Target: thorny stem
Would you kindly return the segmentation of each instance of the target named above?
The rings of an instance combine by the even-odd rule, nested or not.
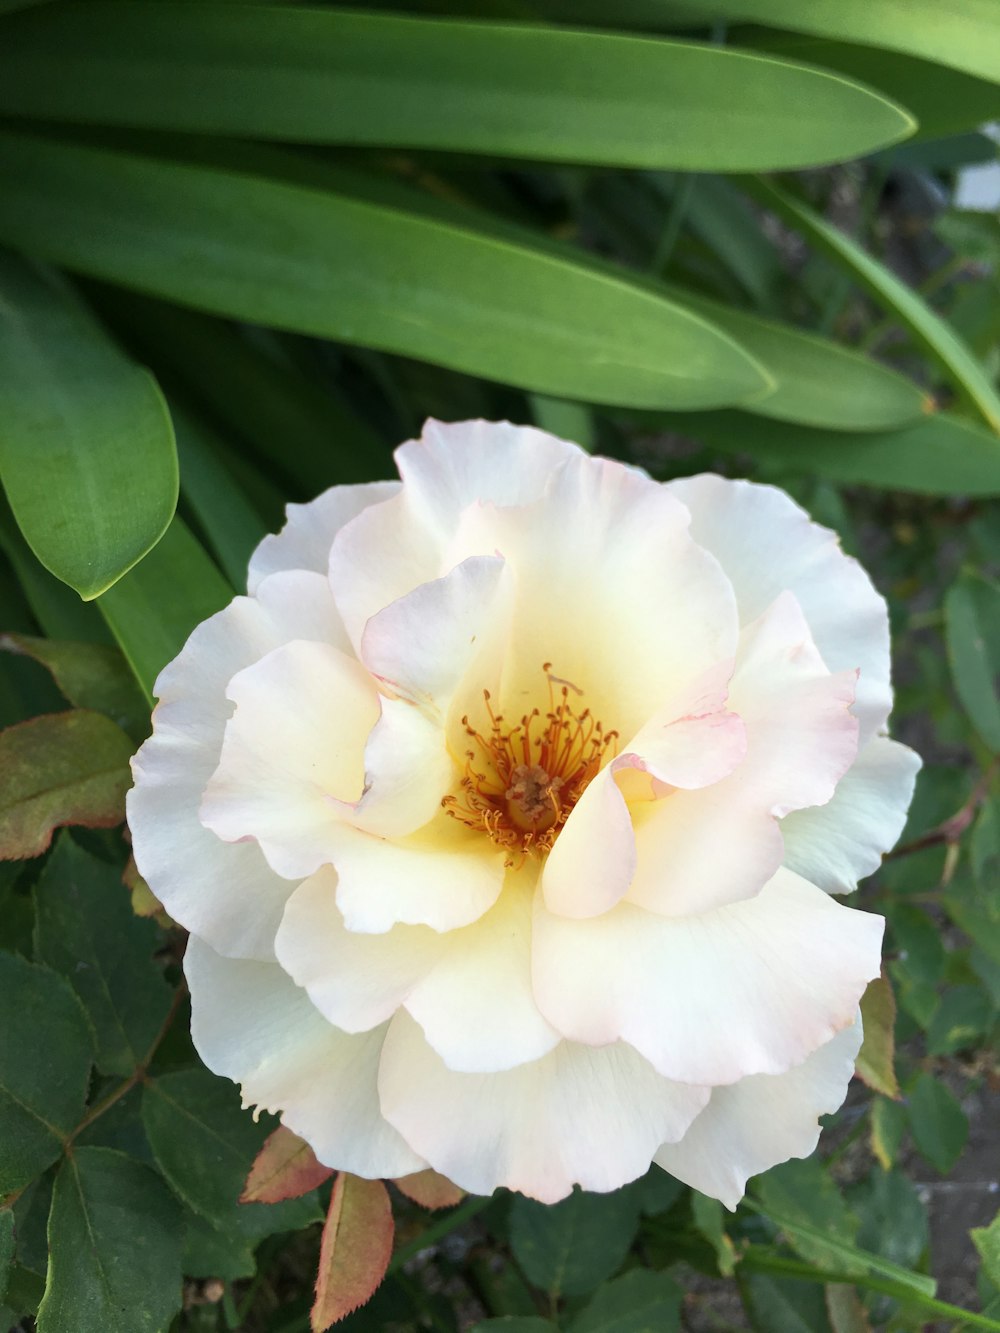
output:
[[[988,795],[993,780],[1000,769],[1000,755],[991,763],[960,810],[936,827],[914,840],[887,853],[887,859],[909,855],[920,850],[943,843],[951,847],[957,844],[970,826],[979,807]]]

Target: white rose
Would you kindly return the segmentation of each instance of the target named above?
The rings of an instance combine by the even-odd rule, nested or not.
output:
[[[261,543],[250,562],[249,593],[200,626],[158,680],[154,733],[136,757],[128,809],[137,865],[169,912],[192,932],[185,963],[192,996],[194,1041],[208,1067],[241,1083],[245,1101],[277,1111],[327,1165],[374,1178],[432,1168],[476,1194],[504,1186],[553,1202],[574,1186],[611,1191],[658,1162],[675,1176],[735,1207],[751,1174],[815,1148],[818,1117],[842,1103],[861,1039],[858,1000],[879,969],[882,919],[836,903],[898,838],[919,761],[884,734],[890,701],[887,609],[860,566],[778,489],[706,475],[664,485],[535,430],[500,423],[431,424],[396,454],[402,482],[333,488],[307,506],[290,506],[286,529]]]

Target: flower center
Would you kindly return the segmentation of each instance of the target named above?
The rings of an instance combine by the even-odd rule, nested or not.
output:
[[[515,865],[529,854],[540,856],[548,852],[579,797],[613,750],[618,732],[605,730],[586,707],[578,711],[572,695],[582,698],[582,692],[572,683],[552,675],[550,662],[544,664],[550,704],[544,713],[537,708],[522,716],[516,725],[507,727],[503,714],[494,712],[489,690],[482,691],[490,726],[484,733],[472,726],[467,715],[461,720],[472,745],[465,753],[465,764],[459,793],[443,797],[442,804],[448,813],[466,825],[482,831],[509,853],[507,865]]]

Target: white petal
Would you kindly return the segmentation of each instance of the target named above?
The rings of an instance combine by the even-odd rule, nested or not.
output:
[[[274,946],[278,961],[329,1022],[349,1033],[364,1032],[387,1021],[440,958],[451,937],[424,926],[397,926],[382,934],[364,934],[347,930],[336,902],[337,876],[331,867],[323,867],[299,886],[287,903]]]
[[[776,819],[794,808],[826,802],[856,755],[858,723],[849,711],[855,692],[855,673],[830,674],[821,660],[793,594],[784,593],[743,632],[728,699],[745,729],[747,755],[727,778],[700,791],[677,791],[656,805],[636,810],[637,870],[627,900],[670,916],[703,911],[755,895],[783,862],[783,843]]]
[[[513,594],[509,573],[499,556],[466,559],[441,578],[422,584],[375,615],[367,623],[362,637],[361,656],[369,670],[395,692],[443,718],[453,694],[470,672],[475,675],[477,694],[494,683],[509,624]]]
[[[365,509],[388,499],[400,490],[400,482],[378,482],[355,485],[334,486],[307,504],[289,504],[286,509],[286,524],[279,534],[270,534],[262,540],[251,557],[248,574],[248,592],[254,593],[262,579],[273,573],[288,570],[305,570],[327,575],[332,542],[340,528]]]
[[[381,715],[369,735],[364,754],[365,790],[351,817],[351,824],[384,837],[400,837],[420,829],[438,814],[442,797],[453,790],[457,781],[456,767],[448,749],[445,732],[439,720],[429,717],[409,701],[381,697]]]
[[[824,662],[832,672],[861,669],[854,711],[860,722],[862,745],[883,727],[891,705],[888,618],[886,604],[858,562],[841,551],[836,534],[812,522],[787,494],[774,487],[705,474],[670,482],[667,488],[691,510],[693,538],[717,556],[735,588],[742,624],[755,620],[785,589],[793,592],[801,605]]]
[[[823,806],[794,812],[780,823],[785,845],[784,865],[831,893],[853,892],[858,880],[878,869],[883,855],[892,848],[903,829],[921,760],[911,749],[885,737],[874,737],[861,752],[853,766],[841,780],[832,799]]]
[[[521,507],[469,506],[445,559],[452,564],[476,555],[501,555],[508,562],[517,587],[514,620],[504,668],[503,709],[514,716],[547,701],[544,662],[583,693],[582,702],[603,725],[626,740],[702,672],[734,654],[738,630],[732,587],[714,558],[689,538],[687,511],[664,488],[633,468],[579,454],[554,475],[543,499]]]
[[[583,455],[580,448],[536,428],[479,420],[445,423],[431,419],[426,423],[420,440],[404,443],[394,454],[410,505],[428,530],[450,535],[455,529],[462,511],[475,502],[504,506],[530,504],[542,496],[556,471],[569,460]]]
[[[387,932],[396,924],[430,925],[435,930],[450,931],[475,921],[493,905],[501,891],[505,875],[504,856],[481,832],[470,830],[442,811],[436,819],[413,835],[392,842],[343,824],[339,825],[333,862],[338,872],[337,902],[349,930],[371,933]]]
[[[546,903],[552,912],[573,917],[591,917],[607,911],[627,893],[636,869],[636,848],[631,816],[611,767],[606,767],[588,785],[558,836],[544,866],[541,882]]]
[[[552,1050],[560,1037],[538,1010],[532,991],[531,974],[532,884],[519,883],[519,877],[511,874],[495,906],[476,923],[447,935],[448,947],[432,970],[413,988],[404,1005],[420,1024],[428,1041],[450,1069],[465,1072],[495,1072],[530,1062]]]
[[[226,726],[218,768],[207,784],[201,807],[201,821],[226,842],[255,838],[275,872],[289,879],[301,879],[332,859],[337,825],[361,796],[365,784],[364,746],[379,713],[379,697],[369,675],[357,660],[326,644],[293,639],[234,676],[225,691],[237,708]]]
[[[654,1156],[658,1164],[680,1180],[736,1210],[749,1178],[787,1159],[807,1157],[815,1150],[820,1134],[818,1116],[836,1111],[844,1101],[862,1039],[860,1016],[853,1025],[844,1029],[797,1067],[780,1075],[757,1075],[712,1091],[711,1100],[680,1142],[664,1145]]]
[[[386,1029],[350,1037],[331,1026],[277,964],[223,958],[197,937],[190,937],[184,964],[192,1001],[192,1039],[208,1068],[241,1084],[245,1103],[281,1113],[284,1124],[310,1144],[321,1163],[368,1178],[392,1177],[421,1169],[426,1164],[382,1117],[377,1096],[377,1070]]]
[[[290,638],[308,638],[337,645],[346,642],[326,580],[318,575],[300,572],[273,575],[261,584],[257,598],[240,598],[196,628],[178,657],[162,671],[154,687],[160,701],[154,712],[154,731],[133,760],[134,787],[126,801],[137,867],[172,917],[230,956],[271,958],[274,934],[291,886],[269,867],[256,843],[226,844],[201,825],[198,813],[203,790],[219,761],[224,729],[233,707],[225,697],[226,684],[235,673]]]
[[[548,1203],[568,1196],[574,1184],[596,1191],[611,1191],[644,1173],[661,1140],[680,1138],[707,1101],[708,1090],[662,1080],[633,1050],[622,1044],[593,1049],[562,1043],[541,1059],[498,1074],[451,1072],[427,1043],[415,1021],[402,1012],[390,1023],[379,1074],[379,1093],[383,1114],[436,1170],[472,1193],[489,1194],[502,1185]]]
[[[695,917],[667,918],[624,903],[598,919],[577,920],[555,917],[536,899],[533,957],[534,994],[545,1017],[569,1039],[595,1044],[624,1039],[636,1047],[665,1077],[706,1085],[730,1084],[752,1073],[781,1073],[799,1063],[852,1021],[867,982],[879,975],[883,918],[843,907],[814,886],[782,868],[757,896]]]

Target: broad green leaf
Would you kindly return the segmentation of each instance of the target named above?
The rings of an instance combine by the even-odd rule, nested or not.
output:
[[[155,926],[134,916],[126,891],[116,870],[83,851],[68,835],[61,835],[36,887],[36,957],[66,978],[86,1009],[96,1037],[96,1066],[101,1072],[130,1076],[147,1058],[169,1012],[172,992],[151,959],[159,938]]]
[[[529,1280],[554,1296],[583,1294],[593,1290],[616,1271],[628,1251],[637,1230],[639,1199],[625,1188],[608,1194],[595,1194],[576,1190],[567,1198],[553,1205],[546,1205],[517,1194],[513,1200],[510,1217],[510,1240],[515,1258]]]
[[[32,658],[47,669],[67,700],[77,707],[103,713],[136,738],[141,739],[149,717],[144,698],[119,650],[109,645],[84,642],[68,642],[13,633],[0,635],[0,650]]]
[[[314,1333],[321,1333],[369,1300],[383,1280],[392,1252],[394,1229],[391,1202],[382,1180],[366,1180],[342,1171],[336,1177],[322,1236],[311,1323]]]
[[[83,601],[64,583],[57,579],[42,566],[27,545],[1,492],[0,495],[0,545],[17,575],[19,583],[33,615],[44,632],[55,639],[85,642],[111,643],[111,635],[96,607]],[[5,628],[11,628],[9,620]]]
[[[182,493],[204,532],[206,540],[231,584],[237,588],[245,588],[250,555],[267,532],[267,527],[224,464],[215,449],[212,432],[184,410],[174,407],[173,411],[181,470]]]
[[[945,991],[928,1027],[927,1034],[927,1052],[933,1056],[951,1055],[980,1045],[983,1034],[989,1030],[993,1016],[993,1007],[990,998],[982,987],[971,985],[957,985]]]
[[[764,1213],[786,1231],[791,1245],[804,1258],[820,1264],[844,1263],[848,1271],[866,1272],[865,1259],[853,1256],[853,1246],[859,1223],[848,1208],[835,1183],[819,1160],[813,1157],[806,1159],[794,1159],[773,1168],[757,1179],[756,1192]]]
[[[472,1327],[471,1333],[558,1333],[558,1326],[550,1321],[538,1316],[502,1316],[481,1321]]]
[[[88,601],[105,590],[156,544],[172,516],[177,498],[177,466],[170,417],[154,379],[118,350],[79,300],[62,284],[18,257],[0,253],[0,474],[18,524],[40,563]]]
[[[798,1281],[775,1277],[765,1273],[752,1272],[746,1275],[745,1299],[755,1333],[831,1333],[821,1289]]]
[[[857,1058],[857,1073],[869,1087],[889,1098],[898,1099],[900,1095],[894,1064],[894,1029],[896,1010],[891,984],[885,973],[869,984],[862,999],[861,1006],[864,1035],[862,1047]]]
[[[708,323],[617,275],[596,272],[568,260],[441,222],[342,195],[253,176],[6,133],[0,135],[0,166],[5,178],[0,238],[72,268],[219,314],[392,351],[551,395],[642,407],[685,408],[731,405],[764,393],[770,382],[751,357]]]
[[[848,1194],[851,1206],[862,1223],[857,1236],[859,1245],[878,1252],[885,1258],[906,1268],[915,1268],[924,1259],[929,1243],[929,1229],[927,1211],[914,1184],[900,1171],[875,1170]]]
[[[254,1238],[247,1238],[216,1227],[191,1209],[183,1208],[183,1241],[182,1268],[186,1276],[196,1278],[218,1278],[228,1282],[253,1276],[256,1270],[255,1248],[258,1241]]]
[[[740,29],[732,34],[734,44],[768,52],[779,57],[836,70],[864,84],[879,89],[915,116],[919,126],[915,139],[934,139],[974,128],[1000,115],[1000,88],[997,84],[927,59],[878,47],[760,29]]]
[[[48,848],[55,828],[71,824],[105,828],[115,826],[124,820],[124,795],[130,783],[128,762],[134,747],[126,734],[104,714],[79,709],[37,717],[0,732],[0,859],[21,859],[40,855]]]
[[[997,689],[1000,672],[1000,585],[971,571],[963,571],[945,596],[946,642],[953,683],[960,700],[982,740],[993,753],[1000,753],[1000,700]]]
[[[928,1073],[921,1073],[907,1096],[907,1108],[910,1126],[916,1146],[927,1161],[943,1176],[950,1172],[961,1153],[968,1135],[968,1122],[959,1102],[943,1083]]]
[[[824,1299],[832,1333],[871,1333],[871,1326],[856,1287],[843,1283],[827,1284],[824,1290]]]
[[[647,1333],[650,1329],[660,1333],[673,1333],[680,1328],[679,1317],[683,1292],[676,1282],[665,1273],[634,1269],[599,1288],[588,1304],[569,1324],[567,1333]]]
[[[1000,266],[1000,218],[996,213],[953,209],[941,214],[934,222],[934,231],[946,245],[957,253],[976,262],[994,267]],[[993,157],[997,157],[997,149],[993,144]]]
[[[881,0],[874,5],[867,0],[810,0],[806,5],[797,0],[683,0],[682,8],[691,15],[716,20],[746,20],[895,51],[903,51],[1000,83],[1000,11],[992,0]]]
[[[664,290],[680,304],[700,314],[750,349],[776,383],[774,391],[748,409],[757,415],[822,428],[844,431],[878,431],[902,427],[914,422],[931,409],[932,401],[922,390],[901,375],[833,341],[702,296],[690,290],[668,285]]]
[[[67,983],[54,972],[8,953],[0,953],[0,1004],[4,1017],[0,1027],[0,1198],[28,1184],[58,1158],[66,1138],[82,1116],[92,1060],[92,1039],[81,1005]]]
[[[1000,435],[1000,398],[982,365],[949,325],[928,305],[924,299],[883,264],[865,251],[860,245],[809,207],[769,182],[757,180],[743,183],[758,201],[776,212],[791,225],[802,232],[811,244],[838,264],[899,322],[939,365],[959,393],[996,432]]]
[[[225,606],[232,597],[232,589],[180,518],[175,517],[160,543],[143,562],[100,598],[98,605],[147,697],[152,700],[153,683],[162,668],[177,655],[195,626]]]
[[[162,1333],[181,1306],[181,1246],[179,1209],[154,1171],[119,1152],[107,1148],[80,1147],[63,1164],[56,1180],[49,1223],[51,1250],[45,1293],[38,1313],[38,1333]]]
[[[907,136],[915,128],[910,116],[887,98],[842,76],[759,55],[709,45],[582,32],[521,23],[516,26],[277,7],[242,8],[203,0],[196,6],[162,3],[151,8],[76,1],[7,22],[0,57],[0,111],[30,117],[308,142],[382,145],[623,166],[732,171],[786,169],[854,158]]]
[[[647,419],[682,436],[700,440],[727,453],[749,455],[762,462],[781,465],[794,474],[921,494],[992,497],[1000,495],[1000,441],[984,430],[951,414],[940,413],[900,430],[852,435],[832,430],[823,431],[762,419],[742,411],[652,414]]]
[[[208,413],[233,436],[252,445],[276,479],[288,478],[282,500],[309,500],[331,484],[381,479],[392,473],[392,453],[368,423],[329,385],[319,385],[279,355],[273,355],[226,322],[119,289],[103,289],[99,307],[125,326],[154,366],[186,386]]]
[[[239,1201],[250,1168],[274,1123],[273,1117],[262,1117],[257,1121],[241,1107],[239,1094],[234,1085],[200,1068],[163,1075],[146,1083],[143,1092],[142,1116],[150,1146],[165,1177],[182,1200],[210,1222],[238,1235],[259,1235],[306,1225],[320,1217],[313,1195],[272,1205]]]

